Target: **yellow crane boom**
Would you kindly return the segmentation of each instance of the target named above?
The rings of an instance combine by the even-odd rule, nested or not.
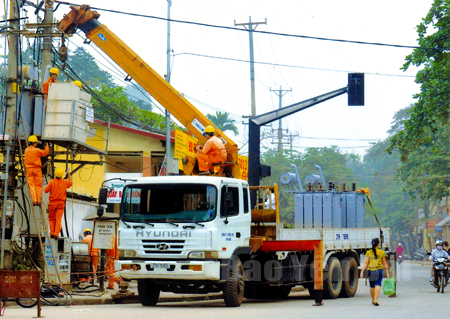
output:
[[[72,34],[79,28],[85,33],[87,38],[93,42],[125,71],[129,77],[133,79],[138,83],[154,98],[164,107],[194,135],[198,138],[200,144],[204,143],[206,139],[202,134],[205,127],[209,125],[216,126],[184,97],[117,36],[104,25],[98,21],[99,14],[95,11],[91,10],[88,5],[76,6],[72,5],[71,10],[57,25],[58,30],[67,33]],[[225,145],[228,155],[227,162],[235,163],[231,164],[229,168],[233,177],[239,178],[238,151],[237,144],[216,127],[216,131],[215,135],[220,138]],[[191,171],[192,159],[188,158],[188,162],[184,163],[187,171]]]

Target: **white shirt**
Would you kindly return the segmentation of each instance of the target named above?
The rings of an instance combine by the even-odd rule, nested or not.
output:
[[[449,257],[448,253],[443,249],[439,250],[434,248],[429,258],[430,261],[436,260],[438,258],[444,258],[448,259]]]
[[[265,203],[265,207],[272,209],[275,209],[275,195],[274,193],[270,193],[270,195],[267,195],[267,199]]]

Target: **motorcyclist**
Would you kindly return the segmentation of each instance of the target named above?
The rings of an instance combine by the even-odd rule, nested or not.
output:
[[[429,258],[429,262],[430,260],[432,263],[431,275],[430,282],[434,282],[433,281],[435,277],[434,270],[434,266],[435,262],[434,261],[438,258],[444,258],[449,259],[450,256],[448,254],[443,248],[443,241],[441,240],[437,240],[436,243],[436,249],[433,249]]]
[[[401,243],[399,243],[396,249],[396,258],[398,261],[399,256],[402,256],[404,252],[404,248]]]

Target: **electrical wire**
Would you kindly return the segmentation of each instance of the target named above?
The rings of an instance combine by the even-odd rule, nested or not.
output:
[[[275,66],[284,67],[296,68],[313,70],[324,71],[338,72],[349,73],[355,73],[356,71],[341,70],[331,69],[317,68],[311,67],[299,66],[283,64],[273,63],[269,63],[254,61],[255,64],[263,64]],[[233,58],[220,57],[194,53],[182,52],[184,53],[179,53],[174,56],[182,55],[188,55],[202,57],[217,59],[232,61],[249,63],[249,60],[245,60]],[[364,72],[364,74],[373,75],[385,76],[400,77],[414,78],[417,76],[413,75],[392,74],[378,73],[368,72]]]
[[[375,42],[360,41],[340,39],[320,37],[301,35],[284,33],[276,32],[272,32],[257,30],[253,30],[253,32],[262,34],[273,35],[288,37],[309,39],[316,40],[336,42],[369,45],[390,47],[399,48],[416,49],[427,50],[440,51],[447,52],[448,50],[444,48],[436,47],[435,48],[406,45],[395,44],[391,44]],[[114,13],[127,15],[137,17],[149,18],[157,20],[167,21],[186,24],[193,25],[215,28],[230,30],[234,30],[248,32],[248,30],[234,27],[223,26],[203,23],[182,20],[170,19],[155,16],[133,13],[122,11],[117,10],[107,9],[96,7],[91,7],[91,9]],[[55,2],[68,5],[74,5],[81,6],[78,4],[60,1],[55,0]]]
[[[322,140],[337,140],[354,141],[361,141],[376,142],[380,140],[378,139],[356,139],[338,138],[325,138],[315,137],[299,136],[299,138],[307,139]]]

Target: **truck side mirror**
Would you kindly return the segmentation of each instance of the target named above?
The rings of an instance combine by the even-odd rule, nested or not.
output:
[[[107,204],[107,198],[108,188],[104,187],[102,187],[101,189],[100,187],[98,199],[99,205],[102,205]]]

